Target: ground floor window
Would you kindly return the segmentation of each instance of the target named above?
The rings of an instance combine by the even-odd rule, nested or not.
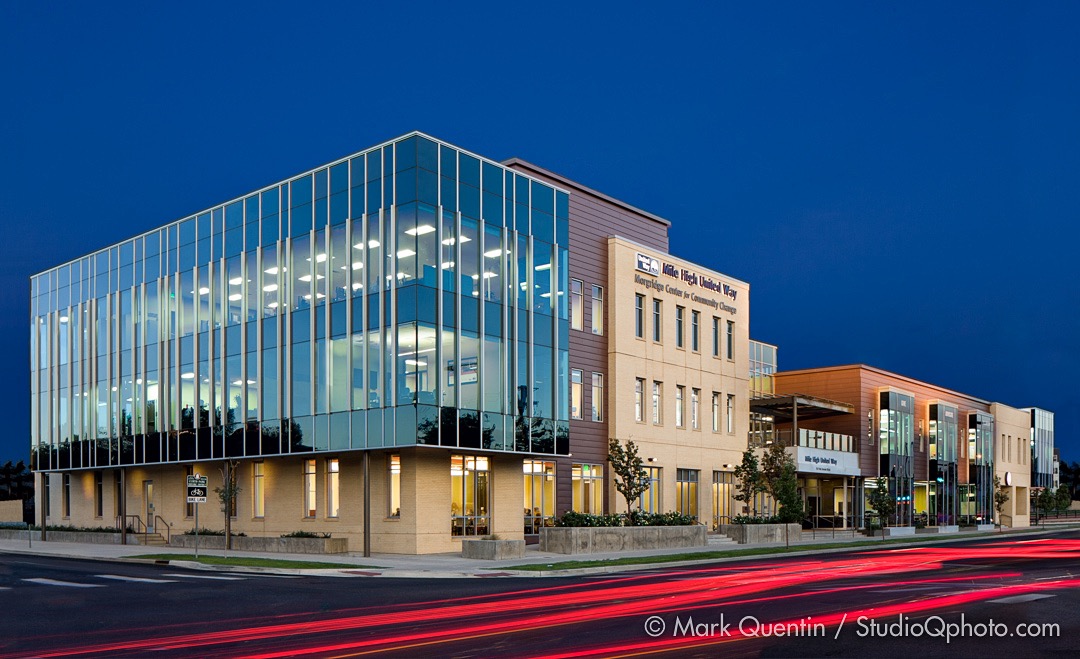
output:
[[[66,473],[62,475],[62,517],[70,517],[71,507],[71,502],[70,495],[71,487],[70,474]]]
[[[603,465],[574,464],[572,468],[572,509],[578,512],[593,514],[601,514],[603,510]]]
[[[451,455],[451,507],[452,536],[465,536],[488,535],[490,525],[489,482],[489,461],[487,457]]]
[[[94,511],[95,517],[99,518],[103,516],[103,472],[99,471],[94,471],[94,498],[95,496]]]
[[[253,517],[260,518],[265,516],[264,476],[264,461],[255,461],[252,465],[253,468],[252,475]]]
[[[391,454],[389,458],[388,471],[388,517],[400,517],[401,483],[401,457],[397,454]]]
[[[339,507],[340,501],[339,497],[340,479],[340,463],[338,458],[329,458],[326,462],[327,512],[327,518],[337,518],[339,515]]]
[[[733,472],[714,471],[712,487],[713,529],[718,529],[720,525],[733,523],[735,500],[735,478]]]
[[[696,518],[698,514],[698,492],[699,470],[685,469],[677,469],[676,488],[676,509],[678,513],[692,516]]]
[[[523,464],[524,482],[524,533],[529,534],[538,534],[540,526],[552,526],[554,522],[555,498],[555,463],[535,460],[525,460]]]
[[[304,502],[304,509],[305,517],[312,518],[316,516],[316,462],[314,459],[304,460],[303,482]]]
[[[638,503],[638,508],[643,511],[649,513],[656,513],[661,512],[661,493],[662,489],[661,482],[661,474],[662,468],[658,467],[644,467],[648,477],[649,487],[639,498]]]

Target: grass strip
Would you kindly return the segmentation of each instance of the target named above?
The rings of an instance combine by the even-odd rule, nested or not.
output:
[[[145,554],[128,556],[124,558],[148,560],[191,561],[209,565],[217,565],[247,567],[257,567],[299,569],[364,569],[374,567],[351,564],[334,563],[310,561],[300,561],[242,556],[228,557],[209,555],[202,555],[197,558],[192,554]]]

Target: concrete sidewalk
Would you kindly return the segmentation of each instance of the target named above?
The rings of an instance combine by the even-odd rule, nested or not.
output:
[[[350,577],[447,578],[470,578],[571,576],[653,569],[675,566],[734,561],[765,557],[769,554],[745,557],[702,558],[672,562],[647,563],[634,565],[601,565],[563,570],[517,571],[513,567],[524,565],[551,565],[568,561],[613,561],[619,559],[751,549],[783,548],[782,544],[756,544],[738,545],[720,536],[712,536],[706,547],[570,555],[541,552],[537,545],[528,545],[525,558],[501,561],[485,561],[463,558],[458,554],[407,555],[379,554],[366,558],[359,553],[333,554],[296,554],[230,551],[228,556],[343,564],[356,566],[349,568],[317,569],[267,568],[207,565],[190,561],[172,561],[172,565],[207,570]],[[134,561],[142,554],[191,554],[193,550],[166,547],[39,541],[39,532],[34,532],[32,544],[26,540],[0,540],[0,553],[49,556],[108,561]],[[780,556],[803,556],[846,551],[855,543],[875,541],[884,547],[904,547],[911,543],[887,543],[859,534],[833,538],[829,532],[819,532],[816,538],[805,531],[800,538],[792,540],[791,547],[805,549],[775,555]],[[1052,534],[1074,529],[1079,526],[1056,526],[1052,528],[1011,529],[1000,532],[963,531],[946,535],[918,535],[920,544],[935,544],[961,541],[966,539]],[[200,556],[223,556],[221,549],[208,550],[200,550]],[[834,548],[821,547],[829,544],[844,544],[848,547]],[[875,545],[863,545],[867,549],[874,549]]]

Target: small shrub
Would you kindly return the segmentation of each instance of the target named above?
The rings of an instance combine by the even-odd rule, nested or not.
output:
[[[29,526],[24,522],[0,522],[0,529],[9,529],[26,530]]]
[[[113,527],[78,527],[70,525],[46,525],[46,531],[69,532],[106,533],[119,533],[120,529]],[[32,530],[40,530],[40,525],[32,525],[28,528]],[[131,532],[130,526],[127,531]]]
[[[284,534],[279,537],[286,538],[331,538],[331,533],[322,533],[299,530]]]
[[[732,521],[736,524],[778,524],[782,523],[780,516],[766,516],[736,515]]]
[[[224,530],[213,530],[205,528],[200,528],[198,531],[198,535],[203,536],[224,536],[225,534]],[[196,535],[196,529],[188,529],[183,532],[182,535],[192,536]],[[244,532],[230,534],[234,537],[247,537]]]
[[[618,514],[604,515],[599,515],[584,513],[573,511],[569,511],[555,521],[555,526],[560,527],[615,527],[623,525],[623,515]]]
[[[569,511],[555,521],[555,525],[559,527],[610,527],[633,526],[683,526],[694,525],[698,523],[696,517],[675,512],[657,513],[646,513],[640,510],[633,510],[629,516],[622,514],[596,515]]]

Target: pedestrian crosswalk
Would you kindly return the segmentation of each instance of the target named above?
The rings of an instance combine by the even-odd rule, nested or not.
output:
[[[118,582],[149,585],[174,584],[182,582],[195,583],[201,580],[224,581],[241,581],[253,578],[273,577],[278,578],[303,578],[293,575],[261,574],[254,573],[234,574],[207,574],[174,572],[161,574],[157,577],[150,577],[113,574],[82,575],[63,579],[40,577],[21,578],[7,585],[0,585],[0,591],[12,590],[16,586],[44,586],[64,588],[101,588]]]

